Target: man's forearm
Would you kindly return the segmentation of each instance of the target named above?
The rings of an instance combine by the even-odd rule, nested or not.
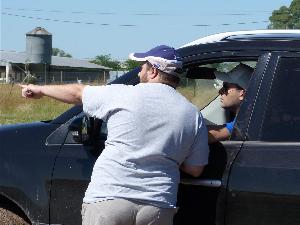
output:
[[[192,166],[186,165],[184,162],[180,167],[181,170],[186,173],[193,176],[193,177],[197,177],[201,175],[205,167],[206,166]]]
[[[82,92],[84,88],[84,85],[80,84],[68,84],[66,85],[51,85],[41,86],[41,91],[44,96],[47,96],[66,103],[73,104],[82,104]]]
[[[72,104],[82,104],[82,93],[85,86],[86,85],[78,84],[68,84],[64,85],[47,85],[43,86],[35,85],[20,85],[22,88],[22,96],[26,98],[40,98],[44,96],[49,96],[47,97],[53,98],[62,102]]]
[[[209,125],[207,126],[208,132],[208,143],[211,144],[220,141],[228,140],[230,138],[230,134],[227,128],[223,125]]]

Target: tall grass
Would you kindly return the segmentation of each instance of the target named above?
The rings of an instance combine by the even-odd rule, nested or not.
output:
[[[8,124],[28,122],[49,120],[53,119],[71,107],[72,105],[65,104],[52,99],[47,97],[44,97],[40,99],[25,99],[21,97],[21,88],[16,85],[4,84],[0,84],[0,124]],[[177,88],[177,90],[200,109],[204,107],[218,95],[216,89],[212,88],[212,85],[204,83],[197,83],[195,82],[188,85],[182,85]]]
[[[51,120],[72,106],[70,105],[56,101],[47,97],[42,98],[37,100],[25,99],[21,97],[21,88],[16,85],[4,84],[0,84],[0,124],[8,124],[28,122],[47,120]]]
[[[179,92],[184,96],[191,102],[198,107],[199,110],[203,109],[206,106],[213,100],[218,96],[218,91],[213,85],[213,81],[209,81],[201,80],[199,82],[193,81],[190,80],[190,84],[186,85],[186,84],[178,86],[177,91]]]

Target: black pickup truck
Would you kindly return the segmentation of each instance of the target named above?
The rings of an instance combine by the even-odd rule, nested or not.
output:
[[[178,195],[179,210],[174,219],[174,224],[179,225],[199,224],[208,225],[300,225],[300,30],[266,30],[223,33],[199,39],[177,49],[184,60],[184,65],[187,71],[179,91],[192,93],[188,98],[201,109],[207,123],[223,124],[231,118],[220,106],[217,94],[213,90],[211,68],[225,71],[242,62],[255,68],[247,90],[246,97],[236,118],[233,133],[230,140],[216,143],[210,146],[209,164],[200,178],[191,178],[183,173]],[[0,224],[10,224],[14,220],[16,224],[55,224],[76,225],[81,224],[81,203],[88,184],[94,163],[103,148],[107,133],[106,124],[100,120],[87,117],[79,106],[75,106],[52,121],[0,126]],[[137,68],[112,82],[133,85],[138,84]],[[199,99],[206,99],[201,93],[211,95],[205,102],[199,103]]]

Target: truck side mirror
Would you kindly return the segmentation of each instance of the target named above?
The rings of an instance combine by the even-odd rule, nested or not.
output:
[[[82,116],[84,117],[76,118],[69,126],[69,131],[70,131],[74,141],[77,143],[88,143],[90,140],[92,124],[93,120],[86,116]]]

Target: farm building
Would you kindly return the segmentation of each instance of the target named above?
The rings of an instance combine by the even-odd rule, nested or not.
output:
[[[14,82],[21,82],[25,80],[35,80],[39,83],[62,83],[81,82],[98,83],[106,82],[109,78],[109,74],[110,68],[95,64],[84,60],[66,57],[52,56],[52,35],[44,29],[40,27],[38,27],[26,34],[26,52],[17,52],[0,50],[0,81],[7,83]]]

